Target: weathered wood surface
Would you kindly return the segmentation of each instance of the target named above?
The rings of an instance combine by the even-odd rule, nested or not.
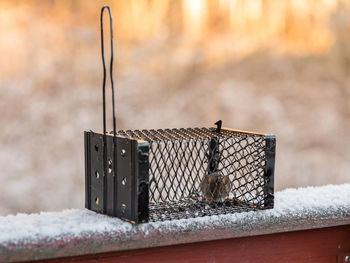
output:
[[[277,262],[292,263],[334,263],[340,262],[345,263],[345,257],[350,255],[350,225],[335,227],[282,233],[247,237],[194,243],[156,248],[132,250],[113,253],[97,254],[77,257],[63,258],[36,262],[49,263],[60,262],[93,263],[91,262],[109,263],[126,262],[124,263],[141,262],[228,262],[246,263],[250,262],[269,263]]]

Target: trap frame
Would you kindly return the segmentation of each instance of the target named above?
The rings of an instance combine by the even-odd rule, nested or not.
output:
[[[202,128],[143,130],[116,130],[114,94],[114,87],[112,74],[113,56],[113,38],[111,10],[108,6],[104,6],[101,11],[101,38],[103,69],[103,133],[84,131],[85,145],[85,208],[101,213],[115,216],[134,223],[178,219],[273,208],[274,202],[274,170],[276,138],[272,135],[230,129],[221,127],[221,120],[216,123],[217,127]],[[110,20],[111,44],[110,77],[112,90],[113,124],[113,131],[108,134],[106,130],[106,104],[105,93],[106,71],[104,55],[103,32],[103,15],[104,9],[108,9]],[[205,179],[209,178],[209,188],[203,187]],[[225,192],[218,192],[220,183]],[[215,173],[217,182],[210,179]],[[217,197],[208,199],[208,193]]]

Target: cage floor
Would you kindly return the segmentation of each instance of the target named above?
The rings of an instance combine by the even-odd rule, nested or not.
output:
[[[209,204],[205,202],[198,201],[191,199],[189,200],[184,200],[173,203],[151,204],[149,206],[149,220],[150,222],[170,220],[178,219],[199,217],[215,215],[234,213],[244,212],[263,209],[256,206],[251,203],[239,200],[227,200],[221,203]]]

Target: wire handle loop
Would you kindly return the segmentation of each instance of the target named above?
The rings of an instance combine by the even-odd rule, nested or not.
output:
[[[101,51],[103,66],[103,132],[105,137],[107,132],[106,123],[106,97],[105,93],[106,77],[106,68],[104,50],[104,39],[103,22],[103,18],[104,10],[107,9],[109,14],[110,30],[110,44],[111,48],[110,67],[110,77],[112,93],[112,98],[113,120],[113,135],[116,136],[116,125],[115,106],[114,91],[113,70],[113,58],[114,52],[113,45],[114,47],[113,34],[113,27],[112,14],[111,10],[109,6],[106,5],[102,7],[101,12],[100,18],[101,40]]]

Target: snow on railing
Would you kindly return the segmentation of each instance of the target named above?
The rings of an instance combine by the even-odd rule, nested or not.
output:
[[[116,218],[98,214],[84,209],[80,210],[76,209],[59,212],[43,212],[39,214],[19,214],[0,217],[0,262],[9,262],[23,260],[33,260],[107,252],[186,243],[275,233],[350,224],[350,183],[341,185],[329,185],[321,187],[311,187],[295,189],[288,189],[275,193],[275,208],[271,210],[256,211],[234,214],[195,218],[134,225]]]

